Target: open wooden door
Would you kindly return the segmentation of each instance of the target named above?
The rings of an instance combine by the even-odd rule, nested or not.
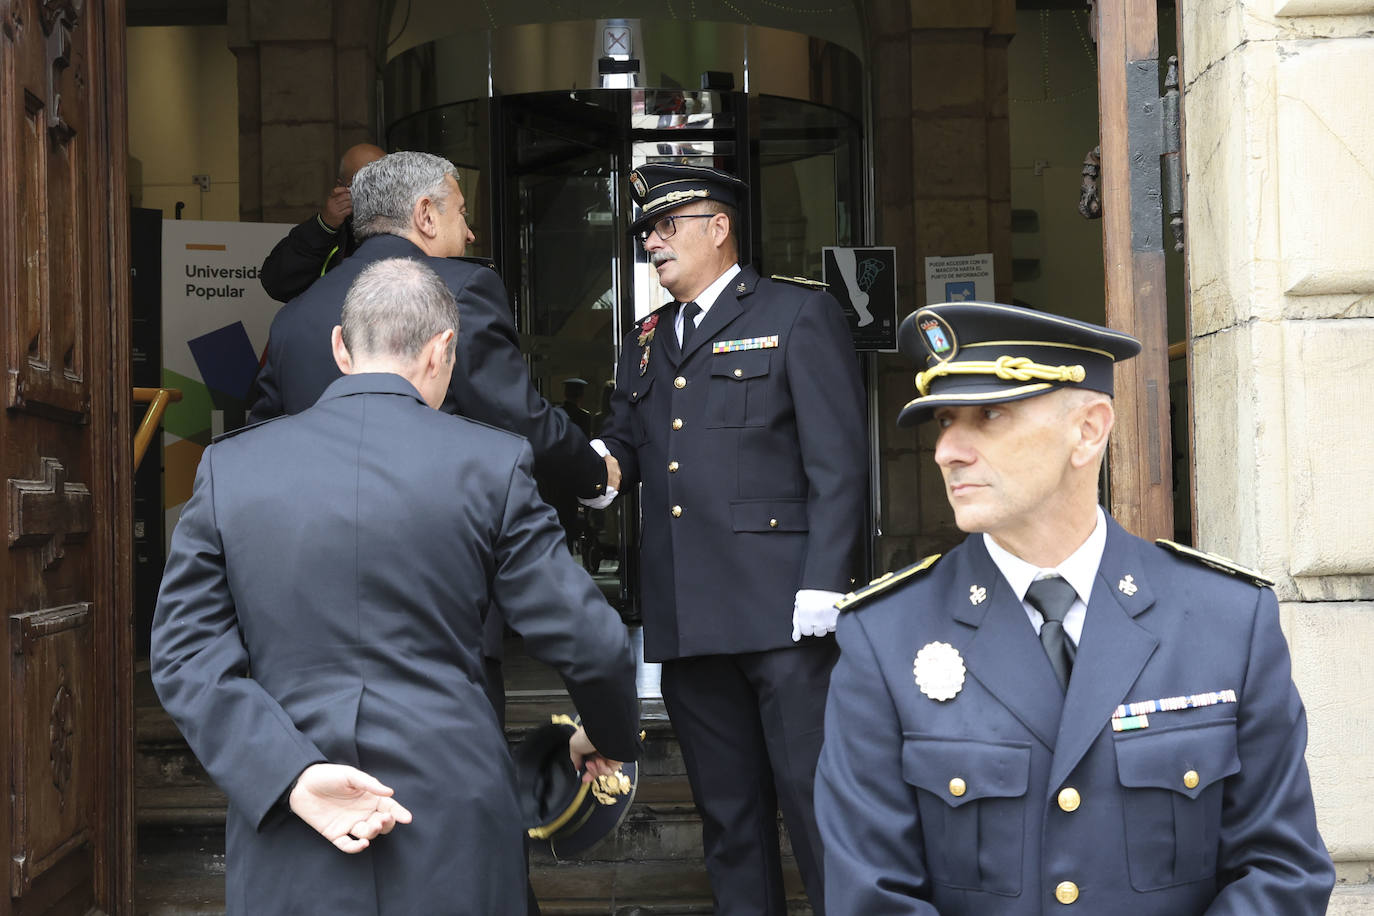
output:
[[[124,2],[117,0],[0,0],[0,344],[4,373],[0,396],[0,492],[7,535],[0,563],[5,668],[0,684],[5,740],[0,746],[6,808],[0,831],[8,891],[1,906],[15,916],[130,912],[133,850],[132,786],[131,442],[125,116]]]

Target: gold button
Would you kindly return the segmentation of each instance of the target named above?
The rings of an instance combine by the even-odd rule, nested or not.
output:
[[[961,778],[955,777],[949,781],[949,790],[950,794],[956,797],[962,797],[966,791],[966,782]]]
[[[679,389],[684,388],[686,384],[686,380],[683,376],[679,376],[674,379],[674,386]]]
[[[674,505],[671,509],[671,513],[673,517],[681,517],[683,509],[678,505]]]
[[[1074,882],[1068,881],[1060,882],[1056,887],[1055,892],[1056,899],[1062,904],[1068,905],[1073,903],[1078,899],[1079,893],[1079,888]]]
[[[1081,798],[1077,790],[1071,787],[1066,787],[1059,792],[1057,799],[1059,807],[1066,812],[1072,812],[1077,810],[1081,803]]]
[[[678,430],[682,429],[683,425],[683,421],[679,418],[675,418],[672,422],[672,427],[674,430]]]
[[[1183,777],[1183,782],[1186,788],[1191,789],[1196,788],[1199,783],[1199,774],[1194,770],[1188,770]]]
[[[733,373],[735,377],[739,378],[742,377],[742,369],[736,368]]]
[[[674,473],[678,471],[679,467],[679,463],[676,461],[671,461],[668,465],[668,471]]]
[[[770,518],[769,523],[770,528],[775,528],[778,526],[778,522],[776,518]]]

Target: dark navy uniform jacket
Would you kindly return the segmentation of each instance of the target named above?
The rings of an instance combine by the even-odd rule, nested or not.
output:
[[[500,606],[533,655],[559,670],[593,742],[615,760],[637,756],[634,667],[625,628],[587,573],[572,559],[552,510],[536,495],[529,444],[517,436],[431,410],[404,378],[386,373],[339,378],[310,411],[243,431],[206,449],[193,491],[174,532],[153,627],[151,666],[157,693],[207,771],[228,796],[226,893],[229,914],[413,914],[463,912],[523,916],[526,906],[524,858],[515,780],[504,736],[483,690],[482,617],[490,605]],[[277,801],[304,766],[321,761],[357,766],[389,785],[415,818],[355,856],[341,853]]]
[[[640,549],[646,658],[652,661],[707,654],[742,653],[790,646],[794,595],[802,587],[847,592],[855,571],[867,495],[865,415],[856,357],[839,304],[823,291],[760,278],[752,268],[742,269],[702,318],[685,355],[674,332],[675,306],[664,306],[640,322],[625,340],[602,440],[620,462],[625,488],[642,481],[642,536]],[[656,321],[651,341],[638,343],[647,322]]]
[[[407,239],[390,234],[367,238],[355,252],[277,312],[272,324],[264,362],[256,383],[261,394],[249,413],[250,422],[302,411],[313,404],[340,373],[333,359],[329,335],[338,323],[347,289],[365,268],[382,259],[404,257],[421,261],[435,271],[455,295],[459,312],[456,363],[443,410],[520,434],[530,440],[540,476],[549,475],[582,496],[600,496],[606,479],[605,464],[588,445],[586,435],[563,413],[540,396],[531,383],[505,293],[497,272],[479,263],[462,259],[429,257]]]
[[[1108,537],[1065,697],[1026,613],[976,534],[934,565],[842,613],[838,631],[842,655],[832,675],[816,789],[817,812],[825,848],[827,911],[832,914],[940,914],[944,916],[1015,916],[1079,912],[1096,916],[1314,916],[1325,912],[1335,873],[1317,830],[1304,751],[1307,731],[1273,592],[1132,537],[1108,518]],[[941,703],[921,693],[913,673],[914,656],[932,641],[950,644],[967,668],[962,690]],[[1118,705],[1230,690],[1237,701],[1148,714],[1148,727],[1115,731],[1111,720]]]

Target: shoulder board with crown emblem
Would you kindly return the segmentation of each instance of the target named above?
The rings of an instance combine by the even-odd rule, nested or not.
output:
[[[1203,551],[1165,539],[1156,539],[1155,544],[1185,558],[1209,567],[1248,581],[1257,586],[1274,588],[1275,581],[1254,570],[1236,563],[1224,557]]]
[[[835,604],[841,612],[853,609],[863,602],[898,585],[912,580],[931,568],[942,555],[933,554],[914,564],[897,571],[891,571],[871,581],[867,586],[846,595]]]
[[[828,283],[821,281],[802,277],[778,275],[771,275],[771,280],[786,282],[814,289],[825,289],[829,287]]]

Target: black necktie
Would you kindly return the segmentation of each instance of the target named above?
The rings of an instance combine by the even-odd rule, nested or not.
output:
[[[696,318],[701,311],[701,307],[694,301],[683,303],[681,308],[683,320],[681,350],[685,354],[696,328]]]
[[[1075,589],[1061,577],[1055,576],[1036,580],[1028,587],[1025,601],[1042,614],[1044,619],[1040,632],[1040,639],[1061,687],[1066,690],[1077,648],[1064,630],[1063,621],[1076,596]]]

